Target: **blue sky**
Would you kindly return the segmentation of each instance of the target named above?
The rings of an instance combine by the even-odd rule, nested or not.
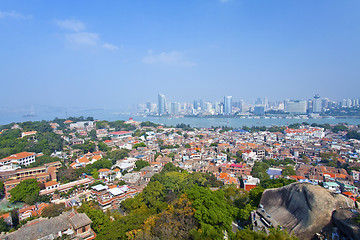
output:
[[[224,95],[232,95],[234,100],[254,101],[258,97],[266,97],[271,100],[310,98],[316,93],[338,101],[346,97],[359,98],[360,76],[360,1],[354,0],[226,0],[200,0],[162,1],[158,0],[80,1],[35,1],[0,0],[0,78],[2,90],[0,107],[13,107],[31,104],[41,104],[63,107],[75,106],[86,107],[102,107],[122,110],[140,102],[151,101],[156,102],[158,93],[164,93],[170,101],[191,101],[195,99],[221,101]]]

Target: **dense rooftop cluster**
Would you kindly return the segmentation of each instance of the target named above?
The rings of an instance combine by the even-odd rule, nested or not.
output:
[[[243,190],[240,195],[250,191],[250,199],[242,205],[234,205],[240,213],[234,213],[234,219],[246,222],[251,210],[257,206],[260,200],[253,196],[258,189],[269,188],[274,183],[282,185],[297,181],[320,185],[332,192],[344,195],[354,200],[359,197],[360,141],[351,137],[358,138],[359,126],[343,125],[331,126],[327,124],[321,125],[297,124],[286,127],[272,127],[235,129],[224,127],[202,128],[193,128],[184,124],[173,127],[163,126],[148,122],[137,122],[133,120],[111,122],[80,118],[51,120],[51,122],[17,123],[2,126],[0,137],[0,144],[2,148],[0,163],[0,179],[3,183],[4,196],[11,202],[25,203],[21,208],[2,215],[5,230],[11,228],[26,228],[26,221],[42,216],[41,205],[50,202],[63,205],[61,212],[67,207],[75,207],[88,214],[92,221],[96,221],[91,211],[121,210],[129,211],[129,199],[140,198],[147,202],[142,193],[157,184],[169,190],[162,193],[167,198],[155,206],[158,212],[165,211],[167,205],[187,192],[186,201],[193,201],[197,196],[192,196],[185,185],[181,185],[184,179],[204,178],[203,182],[191,180],[190,186],[206,187],[226,189],[230,186]],[[168,189],[166,181],[174,181],[173,187]],[[229,234],[230,229],[225,227],[220,229]],[[94,228],[94,231],[101,234],[102,229]],[[177,176],[177,172],[191,174]],[[166,165],[167,174],[161,175]],[[16,215],[23,223],[16,222]],[[195,216],[196,221],[202,222]],[[128,229],[129,233],[134,230]]]

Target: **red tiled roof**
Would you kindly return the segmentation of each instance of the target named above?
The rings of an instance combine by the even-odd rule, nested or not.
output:
[[[128,131],[127,131],[117,131],[115,132],[111,132],[108,134],[117,135],[132,134],[132,132]]]

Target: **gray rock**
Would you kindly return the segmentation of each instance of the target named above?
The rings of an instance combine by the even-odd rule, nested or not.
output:
[[[333,216],[333,221],[334,225],[340,229],[348,238],[356,240],[360,240],[360,228],[359,224],[356,224],[353,220],[354,217],[359,214],[351,211],[348,209],[342,209],[334,211]]]
[[[289,233],[294,234],[300,239],[311,239],[315,233],[320,232],[324,227],[330,223],[333,211],[342,208],[354,207],[354,202],[343,195],[333,193],[319,186],[315,186],[307,183],[294,183],[281,188],[265,190],[261,199],[261,203],[268,214],[270,214],[279,224],[287,229]]]

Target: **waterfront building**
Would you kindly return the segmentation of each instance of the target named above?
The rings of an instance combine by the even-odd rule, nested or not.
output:
[[[166,113],[166,100],[165,95],[161,94],[159,94],[158,97],[158,114],[161,115]]]
[[[224,114],[226,115],[230,115],[232,112],[232,96],[225,96],[224,99]]]
[[[173,114],[178,114],[180,111],[180,103],[176,102],[172,102],[170,105],[170,113]]]
[[[314,97],[313,104],[313,112],[316,113],[320,113],[322,110],[322,102],[319,95],[317,93]]]
[[[253,115],[257,115],[261,116],[265,115],[265,107],[263,106],[255,106],[254,109],[253,113],[255,114]]]
[[[290,113],[297,114],[305,114],[307,111],[307,101],[303,100],[286,100],[285,103],[285,111]]]

